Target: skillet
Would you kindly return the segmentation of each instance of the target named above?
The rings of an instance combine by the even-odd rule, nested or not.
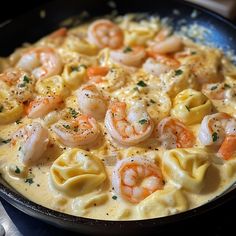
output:
[[[14,206],[25,213],[54,225],[78,232],[102,235],[116,234],[129,235],[145,233],[156,232],[165,227],[173,224],[177,222],[183,222],[185,219],[202,214],[222,204],[231,199],[235,198],[236,190],[235,185],[232,185],[226,192],[212,200],[208,203],[197,208],[175,215],[153,219],[134,221],[109,221],[89,219],[64,214],[41,206],[25,198],[10,187],[0,178],[0,196]],[[113,10],[112,5],[105,0],[88,0],[84,1],[72,0],[55,0],[37,9],[31,11],[0,28],[0,56],[6,56],[12,52],[17,47],[26,42],[33,42],[56,29],[59,27],[59,23],[69,17],[78,15],[85,10],[90,13],[90,17],[84,14],[83,20],[87,20],[91,17],[107,14]],[[236,45],[233,41],[233,38],[236,34],[236,27],[231,23],[222,17],[216,14],[195,5],[175,0],[158,1],[148,0],[143,1],[139,0],[135,1],[129,0],[121,1],[115,0],[119,14],[125,14],[131,12],[148,12],[149,15],[153,14],[157,14],[162,17],[171,16],[173,24],[176,28],[181,27],[177,23],[180,19],[185,18],[185,25],[189,25],[195,22],[210,29],[211,33],[206,37],[206,43],[214,43],[215,46],[220,47],[224,50],[232,49],[236,51]],[[194,18],[190,16],[195,8],[198,12],[198,17]],[[45,10],[46,14],[45,18],[40,17],[39,10]],[[181,14],[176,14],[174,9],[178,9]]]

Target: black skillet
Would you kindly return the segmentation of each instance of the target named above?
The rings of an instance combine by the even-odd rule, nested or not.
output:
[[[78,232],[101,235],[127,235],[148,234],[152,232],[160,232],[164,228],[185,220],[191,217],[195,217],[220,205],[231,199],[235,198],[236,190],[234,185],[228,191],[204,205],[194,209],[178,214],[171,216],[148,220],[130,221],[108,221],[88,219],[64,214],[41,206],[25,198],[15,191],[3,181],[0,176],[0,196],[11,204],[25,213],[54,225],[60,227]],[[26,42],[33,42],[46,34],[51,32],[59,27],[59,23],[69,17],[78,15],[85,10],[91,14],[88,16],[84,15],[83,20],[87,20],[91,17],[101,16],[111,12],[113,4],[109,4],[104,0],[88,0],[84,1],[70,0],[55,0],[40,8],[33,10],[0,28],[0,56],[6,56],[23,43]],[[167,16],[172,18],[172,23],[177,28],[181,26],[177,23],[179,19],[185,18],[185,26],[195,22],[208,28],[211,29],[211,33],[206,36],[206,42],[211,43],[226,50],[230,48],[236,51],[236,45],[233,39],[236,35],[236,27],[230,22],[216,14],[192,4],[171,0],[162,1],[146,0],[128,0],[122,1],[115,0],[116,6],[116,10],[121,14],[125,14],[131,12],[148,12],[148,15],[157,14],[163,17]],[[190,17],[194,9],[197,9],[198,14],[197,18]],[[46,14],[45,19],[40,16],[40,10],[45,10]],[[175,8],[181,13],[176,15]]]

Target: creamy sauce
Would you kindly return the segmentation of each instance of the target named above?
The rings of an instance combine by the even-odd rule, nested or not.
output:
[[[87,35],[88,25],[79,26],[68,31],[60,30],[25,48],[19,49],[9,57],[1,60],[2,73],[0,77],[1,87],[7,92],[7,96],[0,94],[0,173],[2,178],[25,197],[39,204],[52,209],[74,215],[97,219],[116,220],[126,220],[150,218],[173,214],[200,206],[221,194],[235,181],[235,172],[236,164],[235,153],[226,161],[217,154],[219,147],[212,145],[205,146],[198,138],[201,122],[205,116],[219,112],[225,112],[235,118],[235,95],[232,91],[230,98],[215,99],[213,91],[223,83],[227,84],[225,90],[234,90],[234,76],[236,76],[236,69],[223,55],[219,50],[196,44],[186,39],[181,39],[181,46],[173,51],[166,46],[162,46],[168,51],[165,58],[157,59],[159,54],[148,56],[154,44],[159,43],[158,34],[163,27],[158,19],[136,23],[127,16],[122,19],[113,33],[120,37],[106,46],[108,39],[100,40]],[[163,176],[163,187],[151,192],[137,203],[134,203],[115,189],[112,177],[115,166],[122,160],[140,157],[150,161],[159,167]],[[136,143],[123,143],[104,125],[104,117],[110,108],[108,104],[117,100],[126,103],[128,110],[141,102],[147,115],[138,121],[140,129],[150,121],[154,128],[148,137]],[[165,146],[163,139],[166,134],[159,135],[161,128],[158,124],[165,118],[170,116],[180,120],[184,126],[194,137],[193,145],[173,147],[177,141],[170,142],[172,135]],[[41,53],[42,48],[47,47],[45,54],[55,52],[59,58],[49,54],[48,63],[37,62],[36,68],[41,63],[43,72],[28,68],[30,61],[23,62],[19,59],[36,48],[41,48],[37,53]],[[96,117],[95,124],[99,131],[95,138],[96,128],[81,138],[85,143],[81,145],[81,139],[75,136],[83,126],[71,126],[76,119],[86,112],[86,132],[91,129],[90,116]],[[36,129],[30,130],[31,125],[36,123],[47,130],[46,147],[39,141],[36,145],[27,143],[29,137]],[[77,98],[84,84],[95,84],[96,88],[91,96],[95,96],[95,102],[86,111],[87,102],[84,97]],[[20,67],[25,74],[21,78],[22,82],[6,81],[4,69]],[[33,110],[36,106],[34,102],[38,97],[45,98],[40,115]],[[60,126],[64,131],[65,139],[58,134],[60,122],[69,122]],[[54,105],[49,101],[53,95],[62,99]],[[132,56],[138,47],[149,52]],[[204,84],[216,83],[208,91],[204,92]],[[15,134],[25,127],[29,129],[26,133]],[[151,59],[156,63],[154,67],[146,62]],[[94,72],[94,66],[106,68]],[[111,55],[121,48],[121,55]],[[5,105],[9,101],[16,101],[14,105]],[[158,45],[155,50],[165,50]],[[40,139],[41,132],[35,136]],[[185,130],[180,132],[183,138]],[[74,138],[70,141],[71,132]],[[41,151],[40,157],[34,160]],[[132,58],[125,58],[129,54]],[[52,67],[55,62],[57,68]],[[12,111],[14,107],[19,110]]]

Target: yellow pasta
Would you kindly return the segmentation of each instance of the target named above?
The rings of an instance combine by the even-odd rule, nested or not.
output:
[[[200,123],[204,117],[205,116],[211,113],[213,108],[212,105],[211,101],[204,95],[200,92],[192,89],[186,89],[179,93],[175,98],[173,103],[173,107],[171,111],[171,115],[189,125]]]

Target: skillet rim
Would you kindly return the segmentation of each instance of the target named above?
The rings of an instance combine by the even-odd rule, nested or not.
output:
[[[22,195],[3,184],[1,181],[5,182],[0,176],[0,197],[1,197],[19,210],[31,216],[35,217],[52,224],[54,220],[58,220],[69,223],[80,223],[86,225],[94,226],[98,225],[99,226],[103,225],[106,228],[110,226],[118,226],[122,227],[129,226],[134,227],[141,226],[150,227],[162,226],[167,224],[176,222],[184,220],[193,216],[197,216],[218,207],[234,198],[236,193],[236,181],[234,184],[221,194],[212,199],[208,202],[198,207],[182,212],[172,215],[167,216],[148,219],[132,220],[103,220],[88,218],[77,216],[71,215],[54,210],[48,208],[38,204],[26,198]],[[196,4],[191,2],[178,0],[173,0],[171,1],[179,3],[182,5],[188,6],[194,9],[204,13],[210,17],[208,18],[215,18],[232,28],[236,33],[236,25],[230,20],[224,17],[217,13]],[[39,10],[42,8],[48,8],[46,7],[57,0],[53,0],[39,6],[30,10],[25,13],[26,17],[33,10]],[[8,25],[15,21],[20,17],[24,15],[20,15],[8,22],[2,27],[7,27]],[[51,218],[50,220],[46,219],[42,219],[42,215]],[[23,208],[27,208],[28,212],[24,212]],[[32,214],[28,213],[32,211]],[[32,215],[36,213],[38,215]]]

